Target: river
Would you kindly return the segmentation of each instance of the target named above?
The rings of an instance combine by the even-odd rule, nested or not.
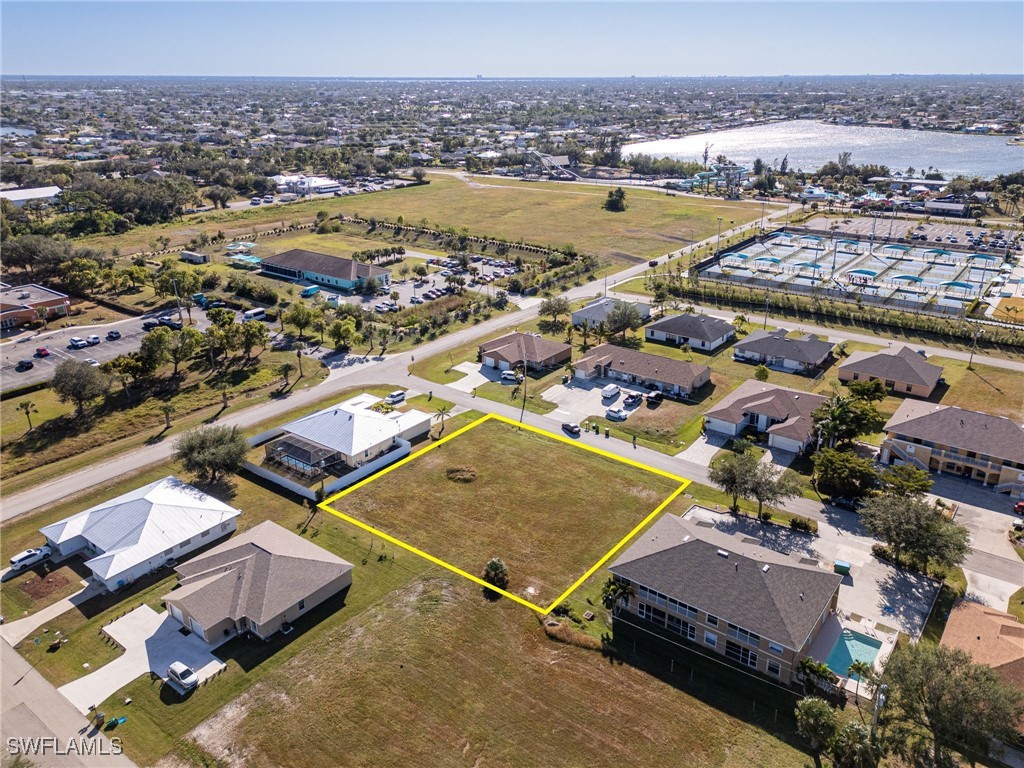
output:
[[[897,172],[913,167],[920,173],[931,165],[949,177],[956,174],[988,178],[1024,169],[1024,147],[1006,145],[1007,136],[982,135],[825,124],[811,120],[796,120],[626,145],[622,149],[623,157],[638,154],[688,161],[701,161],[706,142],[711,144],[710,157],[725,154],[730,160],[749,166],[758,156],[767,163],[779,162],[788,154],[790,169],[815,170],[845,151],[852,153],[851,162],[855,164],[882,164]]]

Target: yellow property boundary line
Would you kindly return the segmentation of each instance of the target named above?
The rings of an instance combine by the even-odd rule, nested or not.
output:
[[[545,616],[566,599],[611,558],[631,539],[649,524],[690,484],[689,480],[664,471],[567,438],[496,414],[487,414],[418,452],[414,453],[321,502],[318,507],[364,530],[461,576],[485,588],[500,594]],[[489,584],[480,577],[463,570],[410,544],[353,517],[339,511],[330,506],[334,502],[397,469],[428,452],[490,420],[496,420],[607,458],[653,473],[681,483],[653,512],[648,515],[547,607],[542,607],[508,591]]]

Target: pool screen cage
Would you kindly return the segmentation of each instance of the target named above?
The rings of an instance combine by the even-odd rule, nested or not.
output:
[[[324,474],[325,469],[335,461],[336,451],[304,438],[292,435],[281,438],[267,445],[265,451],[267,459],[287,467],[291,471],[307,477],[314,477]]]

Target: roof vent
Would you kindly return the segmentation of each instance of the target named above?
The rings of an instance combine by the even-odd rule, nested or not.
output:
[[[761,569],[763,573],[767,573],[770,569],[770,565],[766,564]]]
[[[805,597],[803,592],[802,592],[800,593],[799,594],[799,598],[802,602],[803,601]]]
[[[717,555],[719,556],[727,559],[729,556],[729,552],[721,549],[717,549]]]
[[[796,395],[795,394],[794,399],[799,399],[800,395]]]

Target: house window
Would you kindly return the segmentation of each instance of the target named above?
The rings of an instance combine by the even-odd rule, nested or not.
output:
[[[766,665],[766,669],[768,673],[774,676],[780,676],[781,670],[781,665],[776,661],[769,659]]]
[[[761,639],[759,635],[748,631],[734,624],[728,623],[728,635],[736,639],[753,646],[758,646]]]
[[[717,635],[709,631],[705,631],[704,636],[704,641],[706,645],[712,648],[717,648]]]
[[[304,599],[300,600],[298,606],[298,610],[301,611],[305,609],[305,603]]]
[[[706,623],[712,626],[718,626],[719,620],[716,616],[707,613]]]
[[[173,552],[173,547],[169,549],[164,551],[164,555],[170,556]]]
[[[906,384],[905,391],[907,392],[911,392],[912,390],[912,385],[908,384],[907,386]]]
[[[222,532],[223,532],[228,530],[230,526],[228,523],[222,523],[220,527]]]
[[[774,653],[779,654],[783,654],[783,646],[773,641],[769,641],[769,650]]]
[[[752,668],[756,668],[758,659],[757,653],[751,650],[731,641],[727,641],[725,652],[726,657]]]
[[[667,598],[668,605],[671,609],[692,619],[697,619],[697,610],[691,606],[671,598]]]
[[[189,538],[184,540],[179,544],[179,548],[184,548],[190,545],[191,543],[191,538]]]
[[[201,533],[201,538],[204,538],[209,536],[211,532],[210,530],[206,530]]]
[[[695,640],[696,631],[694,626],[668,613],[667,618],[667,628],[678,634],[683,636],[690,640]]]
[[[638,611],[638,615],[642,618],[657,624],[664,627],[666,623],[666,613],[658,608],[643,603],[639,603]]]

